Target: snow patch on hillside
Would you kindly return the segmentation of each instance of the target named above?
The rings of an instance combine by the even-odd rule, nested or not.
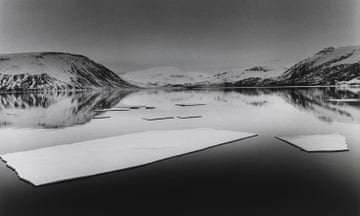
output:
[[[359,77],[346,81],[342,81],[337,83],[337,85],[353,85],[360,86],[360,75]]]
[[[80,59],[75,56],[61,54],[55,55],[41,55],[37,53],[24,53],[20,54],[12,54],[0,57],[0,72],[6,74],[13,74],[11,75],[20,74],[32,74],[30,75],[44,74],[45,73],[51,76],[60,81],[67,82],[71,81],[71,77],[75,78],[75,74],[70,73],[72,70],[71,66],[74,64],[82,68],[84,64],[78,60]]]
[[[344,64],[352,64],[360,62],[360,46],[345,46],[347,47],[331,48],[333,47],[323,49],[315,55],[311,57],[304,60],[304,61],[309,62],[313,62],[312,68],[316,67],[328,62],[333,61],[337,61],[331,64],[331,66],[334,66]]]

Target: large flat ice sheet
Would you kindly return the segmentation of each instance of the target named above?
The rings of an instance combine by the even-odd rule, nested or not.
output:
[[[296,146],[297,147],[303,150],[312,152],[316,151],[320,152],[327,151],[344,151],[348,150],[348,146],[347,146],[345,137],[340,134],[322,134],[318,135],[309,135],[291,136],[275,137],[281,140]]]
[[[8,166],[14,169],[21,178],[37,186],[76,178],[94,175],[137,166],[192,152],[230,142],[255,136],[257,135],[252,133],[198,128],[200,129],[178,130],[150,131],[131,134],[108,138],[51,147],[28,151],[6,154],[1,156]]]

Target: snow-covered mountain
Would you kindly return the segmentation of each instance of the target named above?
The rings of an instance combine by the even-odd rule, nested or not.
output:
[[[153,68],[145,70],[125,73],[122,77],[125,80],[136,85],[144,87],[155,87],[174,86],[187,87],[210,86],[232,86],[236,87],[249,86],[286,86],[341,85],[360,85],[360,46],[349,46],[336,48],[330,47],[322,50],[311,57],[307,58],[288,68],[282,65],[260,66],[233,69],[213,74],[201,72],[186,72],[174,67],[165,67]]]
[[[359,84],[360,74],[360,46],[348,46],[346,47],[342,47],[336,48],[332,47],[326,48],[320,51],[313,56],[305,59],[294,65],[278,78],[274,84],[285,85],[325,85],[348,84]]]
[[[175,67],[162,67],[152,68],[144,70],[125,73],[121,77],[128,82],[134,85],[147,88],[152,87],[175,87],[207,86],[232,85],[240,80],[251,78],[267,79],[268,78],[276,77],[282,74],[286,69],[285,67],[253,66],[254,67],[237,68],[218,73],[211,73],[191,71],[184,71]]]
[[[201,72],[186,72],[178,68],[174,67],[155,67],[157,68],[152,68],[144,70],[129,72],[122,75],[121,74],[121,78],[130,83],[134,85],[147,88],[152,87],[175,86],[185,86],[192,85],[205,82],[211,78],[210,74],[205,73]]]
[[[360,85],[360,46],[348,46],[337,48],[330,47],[322,50],[311,57],[307,58],[288,68],[283,65],[274,63],[270,66],[258,65],[249,67],[237,68],[215,73],[192,71],[184,71],[175,67],[160,67],[125,73],[120,77],[102,65],[96,63],[85,56],[62,53],[47,52],[43,53],[28,53],[0,55],[0,91],[54,90],[109,88],[117,88],[137,86],[146,88],[159,87],[188,87],[221,86],[237,87],[248,86],[279,86],[332,85]]]
[[[86,57],[81,55],[77,55],[66,53],[43,52],[39,53],[24,53],[0,55],[0,91],[17,91],[40,90],[57,90],[80,89],[110,88],[119,87],[130,87],[131,85],[122,80],[119,76],[102,65],[97,63]]]
[[[257,65],[259,66],[254,66],[245,68],[241,68],[231,69],[225,72],[220,73],[213,75],[212,80],[211,78],[210,83],[218,85],[223,85],[221,84],[232,86],[236,84],[238,82],[242,80],[255,79],[259,79],[259,80],[275,78],[281,75],[286,69],[286,67],[282,65],[265,66],[261,66]]]

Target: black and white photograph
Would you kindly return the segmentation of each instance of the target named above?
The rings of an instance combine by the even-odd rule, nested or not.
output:
[[[196,216],[203,215],[350,216],[360,216],[360,0],[0,0],[0,216],[37,215],[167,215]]]

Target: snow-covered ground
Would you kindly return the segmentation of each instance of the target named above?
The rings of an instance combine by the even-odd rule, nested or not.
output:
[[[310,57],[303,60],[296,64],[311,64],[309,68],[306,69],[311,69],[324,64],[326,63],[333,62],[331,65],[332,66],[340,65],[345,64],[350,64],[359,63],[360,61],[360,46],[348,46],[344,47],[334,48],[332,47],[326,48],[320,51],[313,56]]]
[[[345,64],[350,64],[359,63],[360,61],[360,46],[348,46],[346,47],[340,47],[334,50],[326,55],[321,56],[316,62],[314,65],[314,67],[330,61],[336,59],[339,60],[335,62],[330,65],[333,66]],[[347,56],[350,56],[346,58],[343,58]]]

